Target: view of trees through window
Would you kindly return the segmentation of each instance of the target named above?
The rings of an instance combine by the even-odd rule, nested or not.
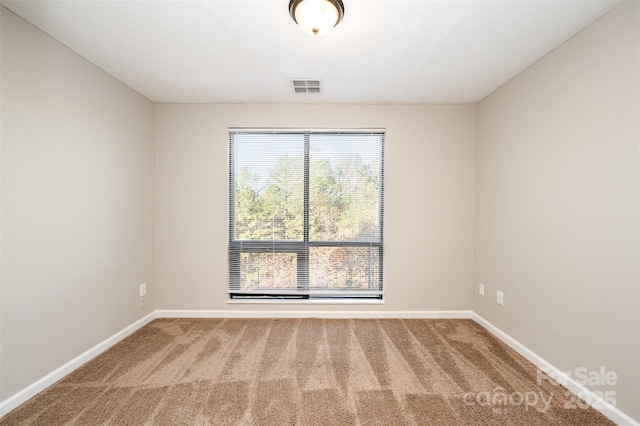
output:
[[[230,232],[231,291],[271,294],[275,291],[291,290],[310,293],[321,290],[381,290],[382,232],[382,134],[288,133],[281,134],[231,133],[230,218],[233,222]]]

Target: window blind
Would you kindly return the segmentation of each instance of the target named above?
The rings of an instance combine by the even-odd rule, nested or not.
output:
[[[383,298],[384,130],[315,130],[229,129],[229,294],[232,299],[309,298]]]

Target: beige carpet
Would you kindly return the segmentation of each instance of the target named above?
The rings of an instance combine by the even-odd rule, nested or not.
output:
[[[2,418],[0,425],[28,424],[129,425],[412,425],[597,425],[614,424],[592,409],[570,408],[571,398],[565,389],[545,380],[538,386],[536,368],[471,320],[358,320],[300,319],[160,319],[153,322]]]

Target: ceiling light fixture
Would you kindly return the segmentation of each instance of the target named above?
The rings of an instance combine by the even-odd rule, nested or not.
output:
[[[289,13],[296,23],[305,31],[313,35],[321,35],[329,31],[334,27],[342,20],[344,13],[344,6],[342,0],[291,0],[289,4]]]

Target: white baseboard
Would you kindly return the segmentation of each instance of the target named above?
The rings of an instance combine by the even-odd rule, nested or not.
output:
[[[157,318],[337,318],[341,319],[350,318],[389,318],[406,319],[410,318],[445,319],[472,319],[472,311],[345,311],[341,310],[337,311],[305,311],[283,310],[274,311],[262,310],[156,310]]]
[[[543,370],[551,373],[550,376],[556,379],[569,390],[586,402],[591,404],[596,410],[614,422],[619,425],[640,426],[640,424],[620,410],[614,406],[605,401],[599,396],[571,377],[557,368],[540,356],[482,317],[474,312],[472,312],[472,319],[537,367]]]
[[[0,418],[37,394],[72,372],[84,364],[100,354],[150,322],[157,316],[154,311],[111,336],[65,364],[18,392],[0,403]]]

